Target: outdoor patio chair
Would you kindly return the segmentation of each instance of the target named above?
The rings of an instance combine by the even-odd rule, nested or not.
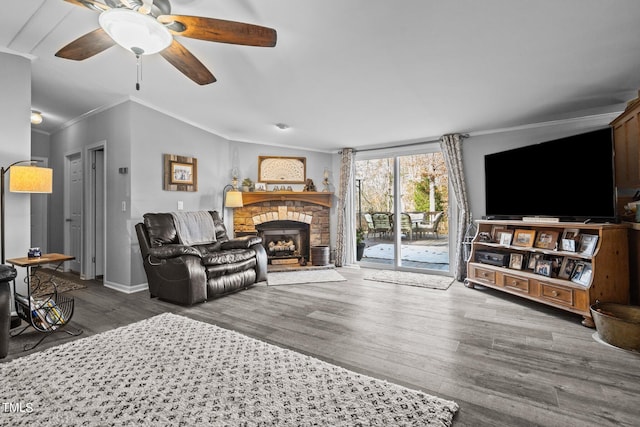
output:
[[[401,213],[400,222],[398,226],[400,230],[401,236],[403,235],[411,240],[413,239],[413,228],[410,216],[406,213]],[[393,213],[390,217],[392,225],[395,222]]]
[[[413,224],[411,218],[411,216],[407,213],[401,213],[400,229],[402,234],[404,234],[411,240],[413,240]]]
[[[436,212],[429,212],[425,214],[425,221],[417,224],[417,228],[416,229],[418,233],[423,234],[434,233],[437,239],[439,238],[438,233],[438,228],[444,214],[443,210]],[[432,218],[429,222],[428,218]]]
[[[392,230],[392,225],[389,213],[380,212],[372,214],[373,228],[374,232],[379,233],[383,235],[389,234]]]
[[[372,215],[368,213],[364,213],[363,216],[366,222],[367,226],[367,237],[369,237],[369,233],[372,233],[372,231],[375,235],[375,229],[372,217]]]

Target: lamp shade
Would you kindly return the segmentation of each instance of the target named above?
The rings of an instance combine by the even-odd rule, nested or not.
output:
[[[52,193],[52,182],[53,170],[50,168],[46,168],[34,166],[22,166],[14,165],[9,168],[10,176],[9,189],[11,192],[26,193]]]
[[[173,37],[167,28],[151,16],[125,8],[114,8],[102,12],[99,17],[99,24],[114,41],[121,46],[137,54],[148,55],[156,53],[161,51],[168,47],[173,41]]]
[[[243,207],[243,203],[242,192],[235,190],[231,190],[226,193],[225,200],[225,206],[228,207],[232,208]]]

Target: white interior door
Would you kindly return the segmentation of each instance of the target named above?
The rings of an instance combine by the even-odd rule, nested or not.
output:
[[[67,177],[66,190],[67,197],[66,218],[65,218],[67,234],[65,248],[67,254],[76,258],[68,263],[68,268],[76,272],[81,272],[82,256],[82,207],[83,175],[82,158],[80,152],[67,157],[66,168],[68,172],[64,175]]]

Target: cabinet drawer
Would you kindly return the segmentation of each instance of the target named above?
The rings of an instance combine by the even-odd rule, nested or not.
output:
[[[506,274],[503,274],[503,286],[508,289],[515,290],[526,293],[529,293],[529,283],[528,279],[514,276]]]
[[[474,267],[473,272],[473,276],[477,279],[493,284],[497,283],[496,282],[496,278],[495,280],[496,275],[495,271],[476,267]]]
[[[571,289],[561,287],[543,283],[540,283],[541,293],[541,297],[550,301],[567,305],[572,306],[574,302],[573,297],[573,290]]]

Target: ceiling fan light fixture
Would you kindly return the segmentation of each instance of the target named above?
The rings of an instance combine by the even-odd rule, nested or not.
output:
[[[173,40],[173,36],[166,27],[151,16],[140,13],[129,9],[121,8],[107,10],[101,13],[99,17],[99,24],[104,30],[116,43],[137,55],[149,55],[160,52],[170,46]]]

